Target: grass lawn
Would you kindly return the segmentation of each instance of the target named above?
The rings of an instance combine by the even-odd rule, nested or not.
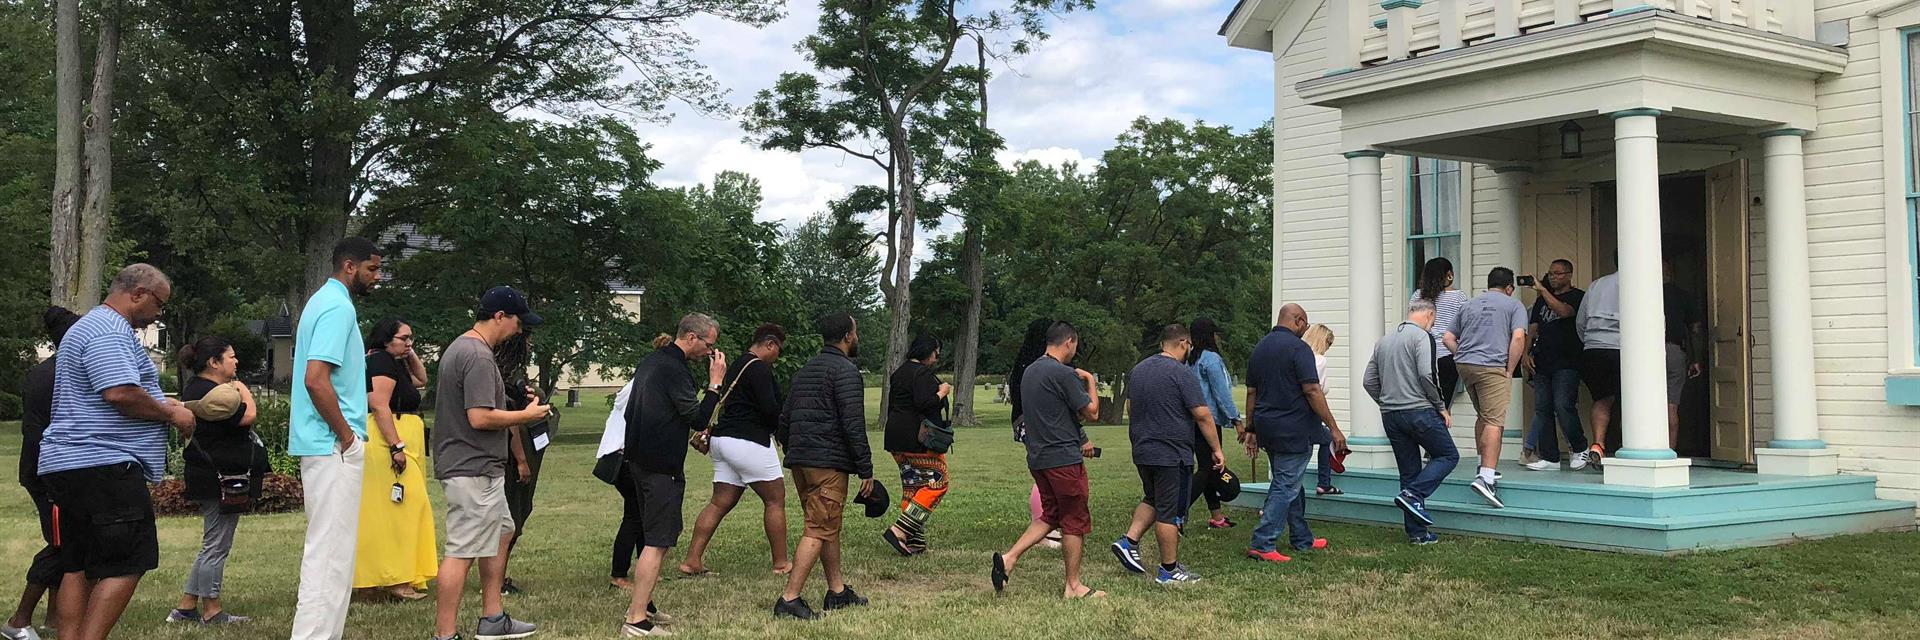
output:
[[[1118,534],[1139,494],[1123,427],[1096,427],[1089,431],[1107,456],[1092,463],[1095,534],[1089,539],[1087,582],[1113,595],[1096,603],[1062,601],[1058,553],[1038,548],[1024,559],[1006,596],[995,598],[987,582],[988,554],[1009,545],[1027,521],[1027,477],[1022,451],[1008,436],[1005,407],[985,396],[989,427],[962,431],[952,462],[955,485],[932,523],[933,553],[910,559],[897,558],[878,537],[887,519],[869,520],[850,512],[844,539],[848,581],[873,599],[870,608],[833,614],[818,623],[775,623],[768,612],[783,582],[771,575],[752,497],[723,525],[708,559],[717,575],[664,581],[656,596],[683,635],[710,638],[834,638],[888,640],[905,637],[1028,638],[1185,637],[1242,638],[1555,638],[1570,637],[1909,638],[1920,625],[1920,539],[1908,534],[1867,535],[1772,548],[1668,558],[1624,556],[1452,536],[1432,547],[1411,548],[1396,529],[1316,522],[1316,534],[1332,539],[1332,548],[1272,567],[1242,560],[1254,514],[1234,513],[1241,527],[1226,531],[1195,530],[1186,540],[1182,558],[1206,581],[1171,591],[1120,569],[1104,547]],[[607,586],[609,550],[621,504],[616,492],[589,475],[603,414],[592,404],[571,414],[547,458],[539,505],[511,571],[529,594],[508,600],[509,611],[541,625],[540,638],[613,638],[627,599]],[[199,518],[168,518],[160,523],[163,567],[146,577],[115,638],[285,638],[293,611],[304,518],[288,514],[249,517],[243,521],[225,582],[228,609],[257,619],[248,625],[217,630],[162,625],[199,543]],[[430,602],[354,604],[347,634],[356,639],[422,639],[432,631]],[[40,541],[24,492],[10,483],[1,488],[0,575],[20,576]],[[688,529],[708,494],[711,467],[697,453],[689,457]],[[0,467],[12,468],[19,441],[9,437],[0,448]],[[897,496],[898,483],[877,454],[875,467]],[[824,587],[817,573],[806,594],[817,607]],[[462,623],[469,634],[478,598],[469,596]],[[790,501],[792,537],[798,539],[798,502]]]

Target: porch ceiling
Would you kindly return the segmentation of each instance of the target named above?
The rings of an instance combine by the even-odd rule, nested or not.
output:
[[[1813,130],[1817,125],[1813,82],[1822,74],[1842,71],[1847,53],[1831,47],[1666,12],[1648,11],[1320,78],[1297,84],[1298,93],[1307,103],[1341,109],[1344,148],[1405,149],[1428,146],[1447,155],[1489,163],[1534,161],[1540,148],[1529,128],[1638,108],[1652,108],[1730,127],[1735,132],[1785,126]]]

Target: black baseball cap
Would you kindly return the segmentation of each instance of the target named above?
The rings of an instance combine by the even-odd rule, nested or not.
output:
[[[479,309],[482,315],[490,317],[495,313],[504,312],[518,317],[524,327],[538,326],[544,322],[539,315],[532,312],[524,295],[509,286],[497,286],[490,289],[483,295]]]
[[[887,490],[882,482],[874,481],[870,495],[856,496],[854,502],[864,505],[866,518],[877,518],[885,515],[892,503]]]

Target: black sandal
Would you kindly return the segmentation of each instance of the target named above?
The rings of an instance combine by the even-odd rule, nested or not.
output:
[[[1317,495],[1323,496],[1328,495],[1344,495],[1343,491],[1337,487],[1333,486],[1327,486],[1323,487],[1317,487],[1316,491]]]
[[[999,553],[995,552],[992,557],[992,566],[991,577],[992,585],[996,593],[1003,592],[1009,577],[1006,569],[1004,557]]]

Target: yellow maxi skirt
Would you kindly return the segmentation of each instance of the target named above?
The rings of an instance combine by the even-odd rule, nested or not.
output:
[[[420,590],[437,575],[437,547],[434,517],[426,486],[423,453],[426,446],[424,423],[419,416],[399,413],[395,418],[396,431],[406,444],[407,468],[396,476],[390,463],[389,446],[376,426],[369,428],[353,585],[356,589],[408,585]],[[392,487],[396,481],[404,487],[402,503],[391,501]]]

